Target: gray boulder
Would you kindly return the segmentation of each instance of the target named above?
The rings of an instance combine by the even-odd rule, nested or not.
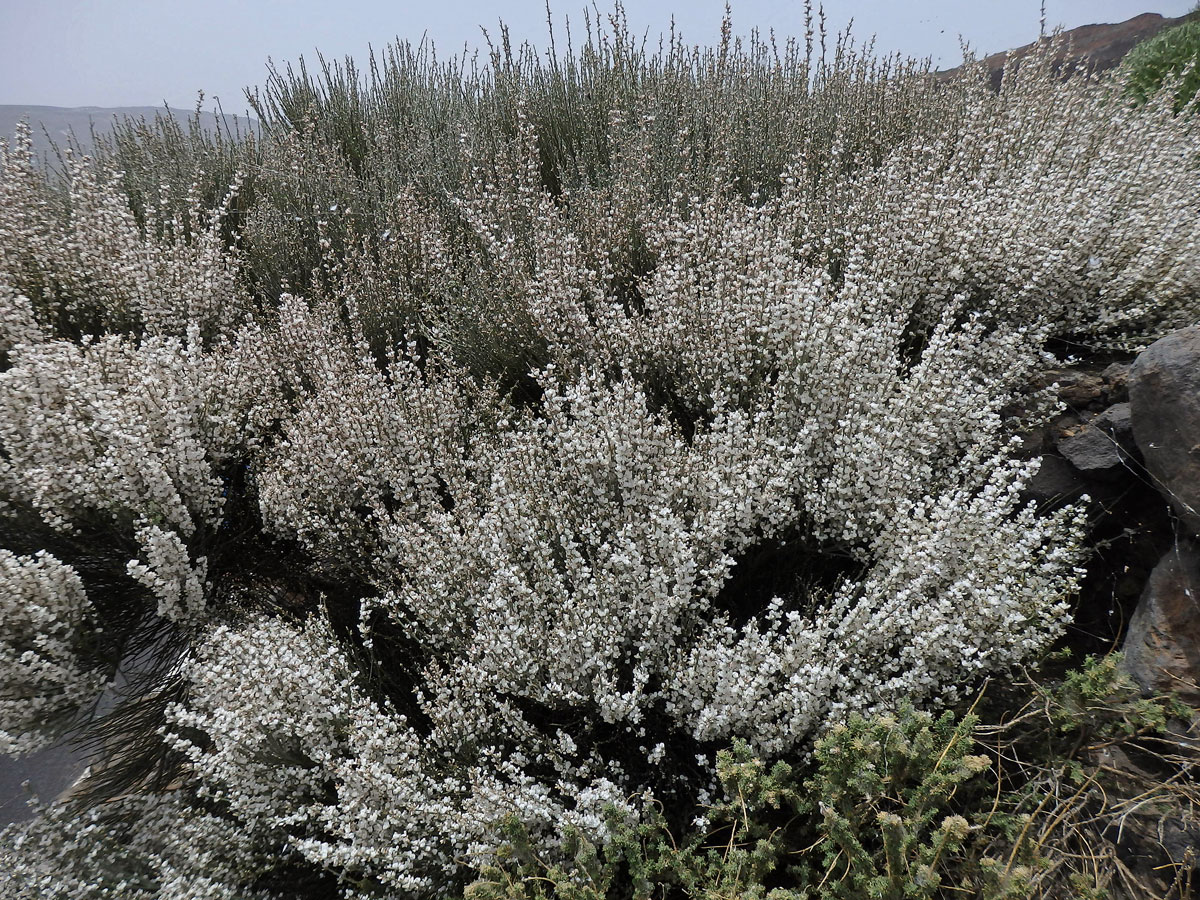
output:
[[[1086,475],[1103,477],[1117,474],[1133,456],[1135,447],[1132,429],[1130,403],[1119,403],[1113,405],[1087,423],[1083,424],[1058,440],[1057,449],[1077,470]]]
[[[1200,534],[1200,326],[1191,326],[1172,333],[1154,343],[1135,360],[1129,375],[1130,406],[1133,432],[1150,476],[1193,534]]]
[[[1200,707],[1200,553],[1191,541],[1182,540],[1163,556],[1152,572],[1130,622],[1124,643],[1124,667],[1145,690],[1152,693],[1172,691],[1194,707]]]
[[[1128,381],[1131,365],[1127,363],[1115,362],[1108,366],[1102,371],[1101,376],[1106,388],[1106,393],[1114,402],[1128,400]]]

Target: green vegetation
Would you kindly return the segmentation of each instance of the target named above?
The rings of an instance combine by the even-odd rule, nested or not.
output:
[[[1171,91],[1174,111],[1178,113],[1191,105],[1200,89],[1200,19],[1183,23],[1167,30],[1135,47],[1123,61],[1122,67],[1128,78],[1128,92],[1139,102],[1145,102],[1166,85]]]
[[[857,900],[1063,898],[1155,895],[1155,885],[1130,877],[1124,885],[1099,863],[1111,858],[1126,816],[1140,803],[1161,823],[1181,819],[1200,797],[1196,790],[1164,780],[1133,796],[1105,760],[1124,749],[1156,760],[1165,774],[1177,763],[1170,750],[1170,722],[1188,720],[1193,712],[1170,698],[1144,698],[1119,668],[1120,656],[1088,659],[1060,679],[1028,682],[986,702],[981,696],[966,713],[934,717],[903,706],[896,714],[854,715],[816,742],[810,762],[764,764],[743,742],[719,755],[717,770],[724,798],[703,811],[704,831],[679,844],[660,815],[632,825],[613,812],[609,839],[599,844],[568,828],[559,862],[546,864],[519,820],[506,822],[507,843],[466,892],[466,900],[653,900],[662,896],[701,900]],[[999,723],[981,724],[980,707],[1018,715]],[[1189,874],[1181,866],[1170,889],[1180,891]]]

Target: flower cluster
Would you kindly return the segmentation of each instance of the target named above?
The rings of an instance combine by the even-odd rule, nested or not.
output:
[[[70,161],[67,194],[48,199],[43,175],[31,162],[29,126],[21,125],[14,146],[0,149],[0,203],[12,210],[0,224],[0,266],[15,289],[34,297],[46,322],[73,333],[96,326],[108,329],[136,329],[159,335],[183,335],[188,328],[199,328],[206,334],[223,332],[245,312],[244,293],[238,281],[236,262],[228,255],[221,237],[221,221],[238,187],[233,185],[222,209],[202,211],[197,195],[190,196],[179,216],[166,209],[144,209],[140,221],[119,191],[116,173],[99,174],[82,161]]]
[[[207,572],[207,561],[205,557],[197,558],[194,567],[189,559],[187,549],[177,532],[164,530],[154,524],[137,529],[136,538],[146,557],[146,562],[130,561],[127,565],[127,573],[153,593],[158,602],[157,615],[175,621],[185,621],[198,618],[203,614],[206,602],[205,579]]]
[[[121,798],[81,813],[67,806],[42,807],[38,817],[10,836],[4,847],[5,872],[0,877],[0,887],[6,900],[268,900],[270,893],[245,887],[246,883],[272,866],[231,822],[195,808],[181,792],[172,792],[159,796]]]
[[[445,868],[461,787],[441,776],[422,756],[419,741],[404,717],[371,701],[356,684],[356,676],[328,628],[314,622],[301,630],[276,620],[256,620],[235,631],[227,627],[214,628],[186,672],[193,685],[193,702],[170,712],[173,728],[204,734],[203,747],[180,740],[206,797],[225,805],[254,840],[288,848],[323,866],[384,877],[397,889],[414,892],[428,885],[429,872]]]
[[[4,673],[0,688],[0,752],[12,754],[30,751],[53,739],[59,717],[69,716],[82,704],[98,696],[104,682],[77,663],[78,642],[86,640],[88,630],[99,627],[82,582],[74,570],[47,553],[25,558],[0,548],[0,619],[4,626],[0,638],[0,669]]]
[[[1200,313],[1200,271],[1196,264],[1197,175],[1195,165],[1196,123],[1174,116],[1166,99],[1135,109],[1114,90],[1100,89],[1079,73],[1063,81],[1049,52],[1007,70],[1000,93],[980,92],[972,97],[955,132],[917,142],[849,185],[843,217],[847,257],[898,300],[916,305],[928,317],[937,317],[947,300],[965,297],[973,308],[991,311],[1013,323],[1049,322],[1056,333],[1093,343],[1130,346],[1194,321]]]

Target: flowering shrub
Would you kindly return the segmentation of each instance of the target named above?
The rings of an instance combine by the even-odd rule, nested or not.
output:
[[[150,797],[131,797],[105,803],[83,812],[65,806],[42,808],[40,816],[16,833],[9,833],[5,849],[6,870],[0,877],[0,887],[6,900],[40,900],[67,896],[76,900],[264,900],[271,895],[243,886],[272,865],[247,845],[244,832],[228,819],[204,813],[178,792]]]
[[[18,753],[33,749],[51,735],[58,715],[70,713],[100,692],[104,681],[78,664],[76,643],[86,639],[86,631],[97,626],[83,585],[76,572],[45,552],[33,557],[17,556],[7,550],[0,550],[0,605],[3,612],[4,631],[0,639],[0,662],[6,675],[0,695],[0,748],[6,753]]]
[[[1049,321],[1058,335],[1096,344],[1136,345],[1140,336],[1158,334],[1195,321],[1197,288],[1192,229],[1178,224],[1194,214],[1196,125],[1179,123],[1161,101],[1133,111],[1113,93],[1088,87],[1080,74],[1060,83],[1048,55],[1007,72],[999,96],[984,95],[966,111],[963,134],[931,141],[896,156],[867,176],[850,208],[863,203],[866,213],[849,212],[849,221],[863,221],[863,231],[851,228],[849,259],[862,262],[872,283],[893,278],[896,290],[934,318],[948,298],[965,297],[972,308],[994,310],[1008,321]],[[1166,161],[1180,160],[1181,170]]]
[[[51,195],[44,183],[45,175],[35,168],[28,126],[22,126],[14,145],[0,152],[0,201],[8,211],[0,228],[0,267],[10,290],[30,298],[43,324],[73,338],[90,332],[135,330],[157,335],[181,336],[191,327],[207,335],[224,330],[244,311],[244,296],[236,279],[236,267],[220,236],[221,208],[204,220],[197,195],[189,195],[179,213],[165,208],[143,209],[140,223],[119,188],[114,173],[98,172],[79,161],[70,161],[66,189]],[[226,205],[238,190],[233,184]]]
[[[1109,88],[1029,62],[993,97],[974,70],[942,88],[912,69],[870,65],[844,48],[816,70],[810,54],[782,86],[760,51],[725,42],[717,57],[641,57],[625,41],[580,66],[629,92],[588,134],[551,144],[543,69],[514,69],[498,56],[485,92],[495,107],[463,109],[459,145],[414,151],[425,171],[398,169],[394,131],[329,134],[310,115],[265,143],[263,171],[245,176],[255,201],[224,244],[233,202],[206,212],[195,197],[144,209],[105,162],[74,166],[61,186],[41,178],[20,141],[0,163],[0,527],[5,600],[3,730],[9,751],[35,747],[47,710],[69,716],[111,678],[116,662],[85,647],[94,622],[116,653],[137,654],[134,622],[164,629],[152,680],[93,726],[109,737],[104,765],[76,788],[78,816],[57,811],[5,835],[10,847],[63,840],[83,854],[61,862],[101,897],[134,884],[148,896],[432,896],[461,887],[468,867],[492,864],[514,819],[541,854],[564,853],[564,829],[603,844],[613,816],[634,824],[658,807],[677,825],[720,794],[717,751],[739,741],[765,760],[804,759],[836,723],[907,703],[952,703],[980,678],[1038,658],[1062,631],[1083,560],[1081,510],[1040,515],[1020,498],[1038,463],[1015,458],[1014,433],[1054,412],[1050,395],[1024,392],[1057,337],[1131,342],[1197,314],[1196,167],[1193,126],[1155,106],[1115,108]],[[119,765],[125,721],[176,765],[172,790],[153,794],[135,770],[112,799],[136,883],[103,869],[88,786]],[[750,170],[737,93],[747,83],[814,127],[804,146],[773,146],[769,168]],[[200,875],[156,829],[237,845],[232,860]],[[676,110],[666,131],[621,66],[714,110]],[[861,133],[836,120],[882,99],[904,100],[902,112],[874,111]]]

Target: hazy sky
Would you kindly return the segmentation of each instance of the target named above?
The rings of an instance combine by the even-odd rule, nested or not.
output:
[[[227,112],[244,111],[243,87],[263,83],[268,56],[280,64],[321,51],[328,57],[365,58],[369,44],[378,48],[397,37],[415,42],[427,33],[444,56],[481,43],[480,24],[494,35],[498,18],[508,23],[514,41],[529,40],[539,47],[547,46],[545,0],[505,0],[489,4],[474,0],[336,0],[0,0],[0,104],[76,106],[195,105],[197,90],[221,99]],[[1040,0],[825,0],[830,29],[839,30],[853,16],[855,37],[876,36],[877,50],[932,57],[938,67],[950,67],[960,61],[958,34],[984,54],[1027,43],[1037,37]],[[724,0],[626,0],[631,28],[655,36],[668,29],[671,13],[688,43],[711,44],[718,34]],[[1196,0],[1047,0],[1048,27],[1122,21],[1144,11],[1179,16],[1193,7]],[[803,32],[803,0],[734,0],[734,31],[745,34],[753,27],[783,35]],[[583,1],[554,0],[556,30],[560,35],[564,16],[570,17],[573,33],[581,32]],[[610,1],[596,1],[603,14],[611,9]]]

